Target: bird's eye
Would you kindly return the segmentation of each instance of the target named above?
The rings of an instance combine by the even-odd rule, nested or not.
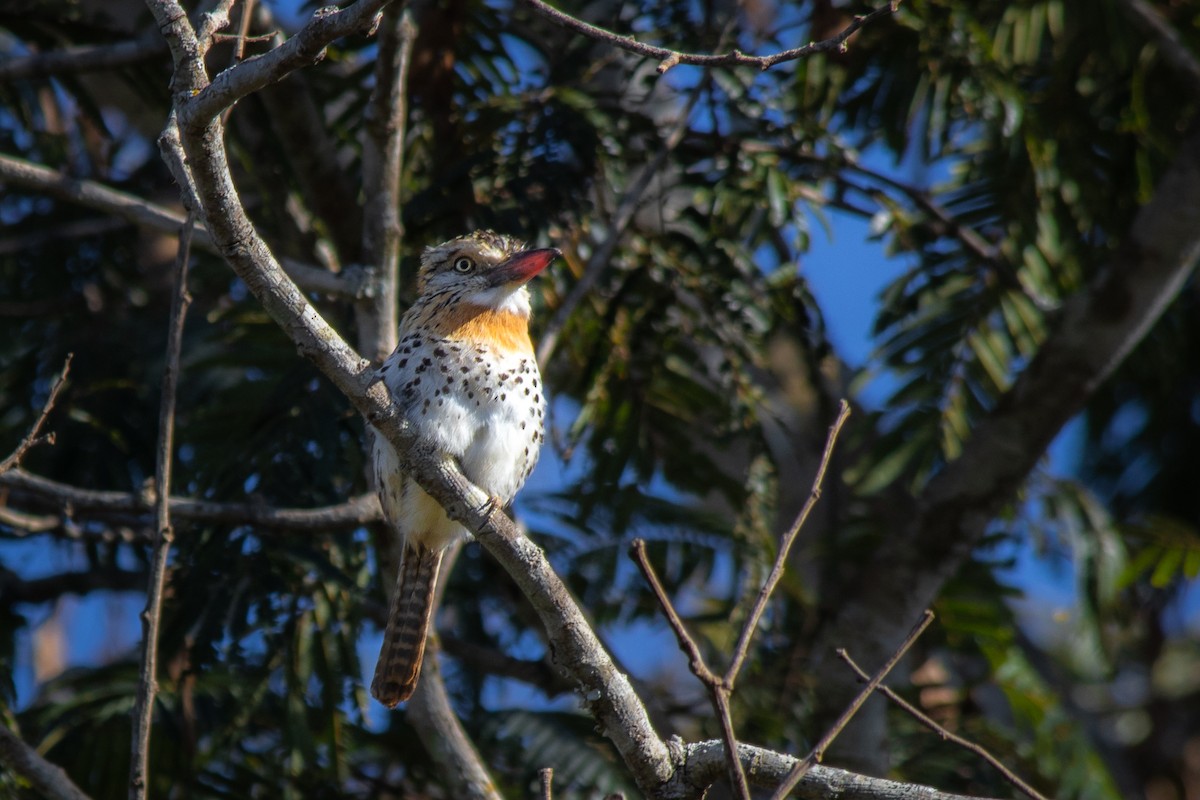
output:
[[[459,273],[470,273],[474,268],[474,263],[469,257],[458,257],[453,263],[453,269]]]

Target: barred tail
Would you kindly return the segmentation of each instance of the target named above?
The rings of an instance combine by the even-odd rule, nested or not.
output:
[[[433,551],[419,546],[415,548],[405,548],[395,591],[393,595],[383,643],[371,687],[371,693],[380,703],[391,708],[411,697],[418,681],[434,605],[435,588],[444,550]]]

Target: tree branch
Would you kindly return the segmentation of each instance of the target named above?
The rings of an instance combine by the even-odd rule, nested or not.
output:
[[[156,454],[155,499],[156,530],[145,609],[141,615],[143,636],[142,659],[132,721],[129,793],[131,800],[146,798],[149,777],[149,752],[154,702],[157,691],[157,649],[168,558],[174,535],[170,520],[170,493],[174,452],[175,410],[184,321],[191,298],[186,287],[194,218],[190,213],[180,234],[176,267],[176,283],[169,317],[164,374],[162,383]]]
[[[846,400],[841,399],[838,414],[831,426],[809,496],[790,528],[781,539],[779,551],[771,571],[760,590],[753,607],[744,624],[728,668],[723,681],[732,689],[749,650],[749,646],[762,614],[786,568],[787,559],[794,542],[820,497],[824,478],[840,433],[850,415],[850,407]]]
[[[385,10],[375,71],[375,86],[366,110],[362,141],[365,204],[363,234],[363,252],[366,262],[374,267],[376,276],[374,296],[361,304],[358,312],[360,348],[376,363],[382,362],[396,347],[398,327],[397,303],[398,271],[403,232],[400,210],[400,194],[407,111],[407,78],[416,32],[410,11],[393,4]]]
[[[53,384],[39,415],[28,433],[13,452],[0,463],[0,476],[18,467],[21,460],[30,449],[43,443],[54,444],[55,436],[53,432],[41,437],[40,431],[53,408],[59,394],[65,383],[70,367],[72,357],[69,353],[60,372]]]
[[[829,39],[766,56],[752,56],[736,50],[723,54],[690,54],[640,42],[630,36],[622,36],[582,21],[554,8],[541,0],[525,0],[535,11],[561,26],[585,36],[634,53],[660,60],[657,70],[661,75],[676,65],[683,64],[707,67],[736,66],[754,66],[764,71],[777,64],[809,56],[820,52],[845,51],[847,39],[861,28],[878,18],[895,12],[900,0],[894,0],[864,16],[857,17],[839,34]]]
[[[254,503],[223,503],[171,497],[169,511],[173,518],[192,522],[249,525],[268,529],[313,532],[357,527],[379,521],[382,517],[375,494],[364,494],[340,504],[309,509],[276,508]],[[62,509],[64,517],[73,518],[81,513],[100,517],[147,518],[153,509],[145,496],[125,492],[86,490],[34,475],[18,468],[0,476],[0,485],[9,489],[12,496],[47,508]]]
[[[169,52],[166,42],[156,33],[145,37],[111,44],[74,47],[10,59],[0,62],[0,83],[14,82],[19,80],[48,77],[68,73],[92,72],[119,68],[167,56]]]
[[[618,671],[583,614],[539,548],[477,487],[467,481],[455,463],[417,436],[367,362],[352,350],[312,307],[283,271],[244,212],[229,173],[218,117],[223,104],[203,95],[207,79],[197,53],[195,34],[176,0],[147,0],[161,28],[171,42],[175,59],[174,86],[182,139],[209,231],[226,260],[298,349],[324,373],[364,417],[395,447],[406,473],[443,506],[449,516],[466,527],[511,576],[531,604],[548,633],[553,663],[577,688],[601,732],[611,740],[641,791],[652,797],[671,797],[671,781],[683,768],[688,750],[681,745],[668,746],[656,733],[641,702],[624,674]],[[327,26],[307,39],[309,49],[324,47],[338,32]],[[337,14],[354,15],[383,4],[362,0]],[[247,77],[237,84],[238,90],[253,91],[253,80]],[[227,99],[237,94],[227,80],[220,96]],[[281,77],[278,56],[269,75],[274,79]],[[287,65],[299,65],[304,59],[291,59]]]
[[[955,744],[977,755],[998,771],[1004,779],[1033,800],[1048,800],[1044,796],[1030,786],[983,747],[949,731],[907,701],[886,685],[881,683],[877,686],[877,690],[920,723],[944,740]],[[863,681],[870,680],[870,676],[858,666],[846,651],[842,650],[837,654],[855,673]]]
[[[46,760],[4,725],[0,725],[0,761],[15,773],[26,779],[41,796],[53,800],[90,800],[89,796],[84,793],[75,785],[61,768]]]
[[[137,196],[107,187],[98,182],[71,178],[45,166],[0,153],[0,180],[23,186],[63,201],[111,214],[140,227],[171,234],[176,233],[185,222],[187,216],[172,209],[162,207]],[[317,266],[286,258],[282,263],[286,271],[304,290],[337,296],[366,296],[363,287],[351,277],[352,273],[337,275]],[[205,227],[198,227],[194,234],[194,244],[205,251],[220,254]]]
[[[816,764],[796,788],[792,796],[804,800],[915,800],[978,800],[982,799],[939,791],[930,787],[865,776]],[[716,781],[726,769],[723,743],[718,739],[683,745],[680,764],[671,781],[658,796],[667,800],[690,800],[698,796]],[[753,785],[767,788],[777,786],[788,775],[798,762],[794,757],[746,744],[738,744],[738,752],[749,780]]]
[[[813,766],[821,761],[825,752],[865,702],[932,622],[934,618],[933,612],[927,609],[921,619],[877,673],[858,694],[833,725],[805,758],[796,764],[772,796],[772,800],[784,800],[795,785]]]

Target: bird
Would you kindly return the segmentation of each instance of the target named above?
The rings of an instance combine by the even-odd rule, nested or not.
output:
[[[482,229],[424,249],[417,276],[417,299],[402,317],[396,350],[383,362],[378,375],[421,438],[460,463],[463,474],[489,496],[489,505],[502,508],[508,505],[534,469],[544,437],[545,398],[529,331],[531,304],[526,284],[562,254],[555,248],[528,248],[519,239]],[[469,536],[402,468],[392,444],[375,432],[372,462],[376,489],[388,527],[402,540],[402,558],[370,693],[389,709],[411,697],[417,685],[434,608],[436,582],[447,547]]]

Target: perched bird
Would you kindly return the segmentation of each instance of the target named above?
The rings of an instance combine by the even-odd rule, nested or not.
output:
[[[500,508],[510,503],[535,466],[543,438],[544,400],[540,376],[528,330],[531,303],[525,284],[561,254],[555,249],[526,249],[520,241],[491,231],[478,231],[424,250],[417,280],[418,298],[401,320],[399,346],[381,367],[380,377],[420,434],[459,462],[466,477],[487,493]],[[446,547],[468,534],[401,469],[396,451],[377,433],[372,457],[376,486],[386,520],[403,541],[402,561],[371,691],[377,700],[390,708],[412,696],[418,679],[433,611],[435,584]]]

